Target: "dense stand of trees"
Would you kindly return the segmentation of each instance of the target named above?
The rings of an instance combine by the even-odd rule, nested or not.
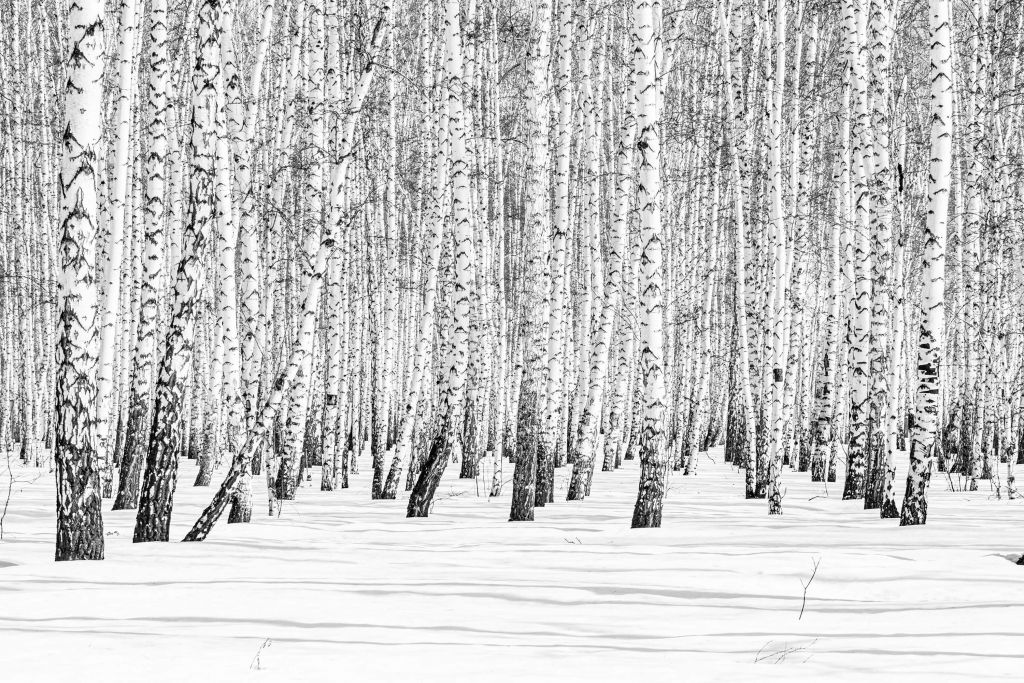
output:
[[[358,468],[370,468],[373,499],[408,497],[408,516],[428,516],[439,482],[451,462],[494,497],[511,485],[510,521],[533,520],[538,507],[600,495],[601,472],[640,461],[633,527],[660,526],[667,477],[698,476],[701,452],[723,443],[749,498],[765,498],[769,514],[782,514],[787,477],[844,483],[841,495],[906,525],[926,522],[928,481],[942,472],[943,484],[1015,498],[1014,467],[1023,456],[1021,311],[1024,190],[1024,2],[919,0],[638,0],[590,3],[577,0],[2,0],[6,41],[0,49],[0,450],[57,473],[57,559],[103,558],[102,507],[138,510],[134,541],[168,540],[177,486],[210,486],[211,501],[186,538],[202,541],[221,517],[244,524],[257,508],[277,515],[282,501],[348,487]],[[253,502],[253,476],[266,477],[267,506]],[[569,466],[568,493],[555,491],[555,470]],[[197,479],[179,482],[185,459],[197,461]],[[906,484],[895,480],[899,460],[910,461]]]

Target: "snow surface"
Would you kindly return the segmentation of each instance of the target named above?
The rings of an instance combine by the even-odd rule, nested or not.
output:
[[[564,502],[569,468],[560,469],[555,504],[538,510],[535,523],[507,523],[511,483],[500,499],[486,499],[486,484],[457,479],[458,465],[449,466],[430,519],[406,520],[404,501],[368,501],[369,461],[347,490],[321,494],[316,480],[275,518],[264,517],[262,478],[256,478],[257,507],[252,525],[220,524],[204,543],[132,544],[133,511],[105,512],[106,561],[53,563],[53,475],[19,465],[0,549],[0,681],[149,681],[319,680],[370,681],[594,681],[893,680],[1012,679],[1024,673],[1024,568],[1013,563],[1024,548],[1022,501],[995,500],[990,491],[952,492],[944,480],[933,482],[928,526],[904,529],[841,497],[841,484],[811,484],[808,475],[785,471],[784,517],[768,517],[765,502],[743,500],[742,477],[723,463],[718,448],[702,459],[698,477],[671,476],[661,530],[629,530],[639,468],[633,461],[616,473],[596,473],[592,496],[586,502]],[[196,465],[183,461],[171,536],[180,539],[214,490],[190,487]],[[800,619],[802,592],[817,560],[821,561]],[[7,490],[6,468],[0,467],[0,507]]]

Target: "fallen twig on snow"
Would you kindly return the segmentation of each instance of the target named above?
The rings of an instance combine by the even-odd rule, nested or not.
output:
[[[772,663],[778,664],[784,662],[789,655],[808,650],[819,640],[816,638],[806,645],[800,646],[789,647],[787,643],[782,643],[782,648],[762,654],[766,648],[770,646],[774,641],[769,641],[759,649],[755,656],[754,662],[757,663],[771,659],[775,659]],[[804,660],[805,663],[810,657]]]

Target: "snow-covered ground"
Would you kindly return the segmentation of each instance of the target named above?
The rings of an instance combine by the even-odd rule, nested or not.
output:
[[[934,483],[927,527],[903,528],[840,497],[841,485],[810,484],[808,475],[786,472],[785,516],[768,518],[764,501],[744,501],[741,476],[730,470],[716,449],[695,477],[671,476],[662,529],[629,530],[638,474],[635,461],[614,473],[597,473],[591,498],[581,503],[564,502],[568,467],[559,473],[557,503],[537,511],[536,523],[507,523],[510,483],[500,500],[477,495],[475,482],[457,480],[458,466],[450,466],[430,519],[405,520],[403,501],[368,501],[368,462],[349,490],[328,494],[306,487],[277,519],[257,515],[252,525],[219,524],[209,540],[200,544],[131,544],[134,512],[104,512],[107,540],[105,562],[53,563],[53,475],[16,483],[0,544],[0,681],[155,681],[296,680],[392,681],[577,680],[661,681],[750,680],[981,680],[1024,676],[1024,568],[1012,563],[1024,548],[1024,502],[993,499],[989,492],[953,493],[942,479]],[[191,487],[195,464],[183,462],[172,535],[182,537],[213,491]],[[820,564],[800,616],[804,588],[817,560]],[[38,471],[15,466],[17,480],[33,479]],[[0,494],[7,493],[6,471],[0,474]]]

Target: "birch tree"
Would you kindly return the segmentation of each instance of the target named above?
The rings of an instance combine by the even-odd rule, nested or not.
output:
[[[101,135],[104,56],[104,5],[99,0],[75,2],[68,11],[68,48],[62,159],[59,188],[60,208],[58,330],[54,452],[57,498],[57,536],[55,560],[104,559],[104,537],[99,480],[99,463],[95,432],[98,304],[96,277],[96,234],[100,218],[96,184],[99,169],[97,157]]]
[[[659,107],[661,40],[661,6],[659,0],[638,0],[634,5],[633,58],[637,81],[637,155],[638,178],[636,188],[636,200],[639,207],[642,245],[641,298],[641,337],[640,352],[644,397],[643,424],[640,443],[640,486],[632,521],[632,527],[659,527],[661,523],[666,471],[664,444],[665,395],[663,317],[662,229],[660,200],[661,178]]]
[[[168,541],[174,491],[176,486],[181,433],[178,424],[182,418],[185,384],[191,371],[197,312],[197,300],[206,277],[200,258],[213,229],[216,140],[216,115],[220,74],[221,3],[217,0],[204,0],[199,8],[197,55],[193,77],[193,93],[191,110],[190,165],[188,215],[182,240],[184,246],[174,282],[174,299],[168,328],[159,365],[145,470],[133,541]]]
[[[930,61],[930,158],[928,176],[928,199],[920,301],[920,324],[917,349],[918,375],[914,406],[914,425],[909,457],[910,462],[900,519],[901,526],[924,524],[927,518],[927,491],[933,460],[933,448],[937,431],[940,363],[944,333],[945,253],[951,179],[952,102],[953,74],[951,66],[951,46],[950,13],[948,0],[929,0],[929,28],[931,36]]]

